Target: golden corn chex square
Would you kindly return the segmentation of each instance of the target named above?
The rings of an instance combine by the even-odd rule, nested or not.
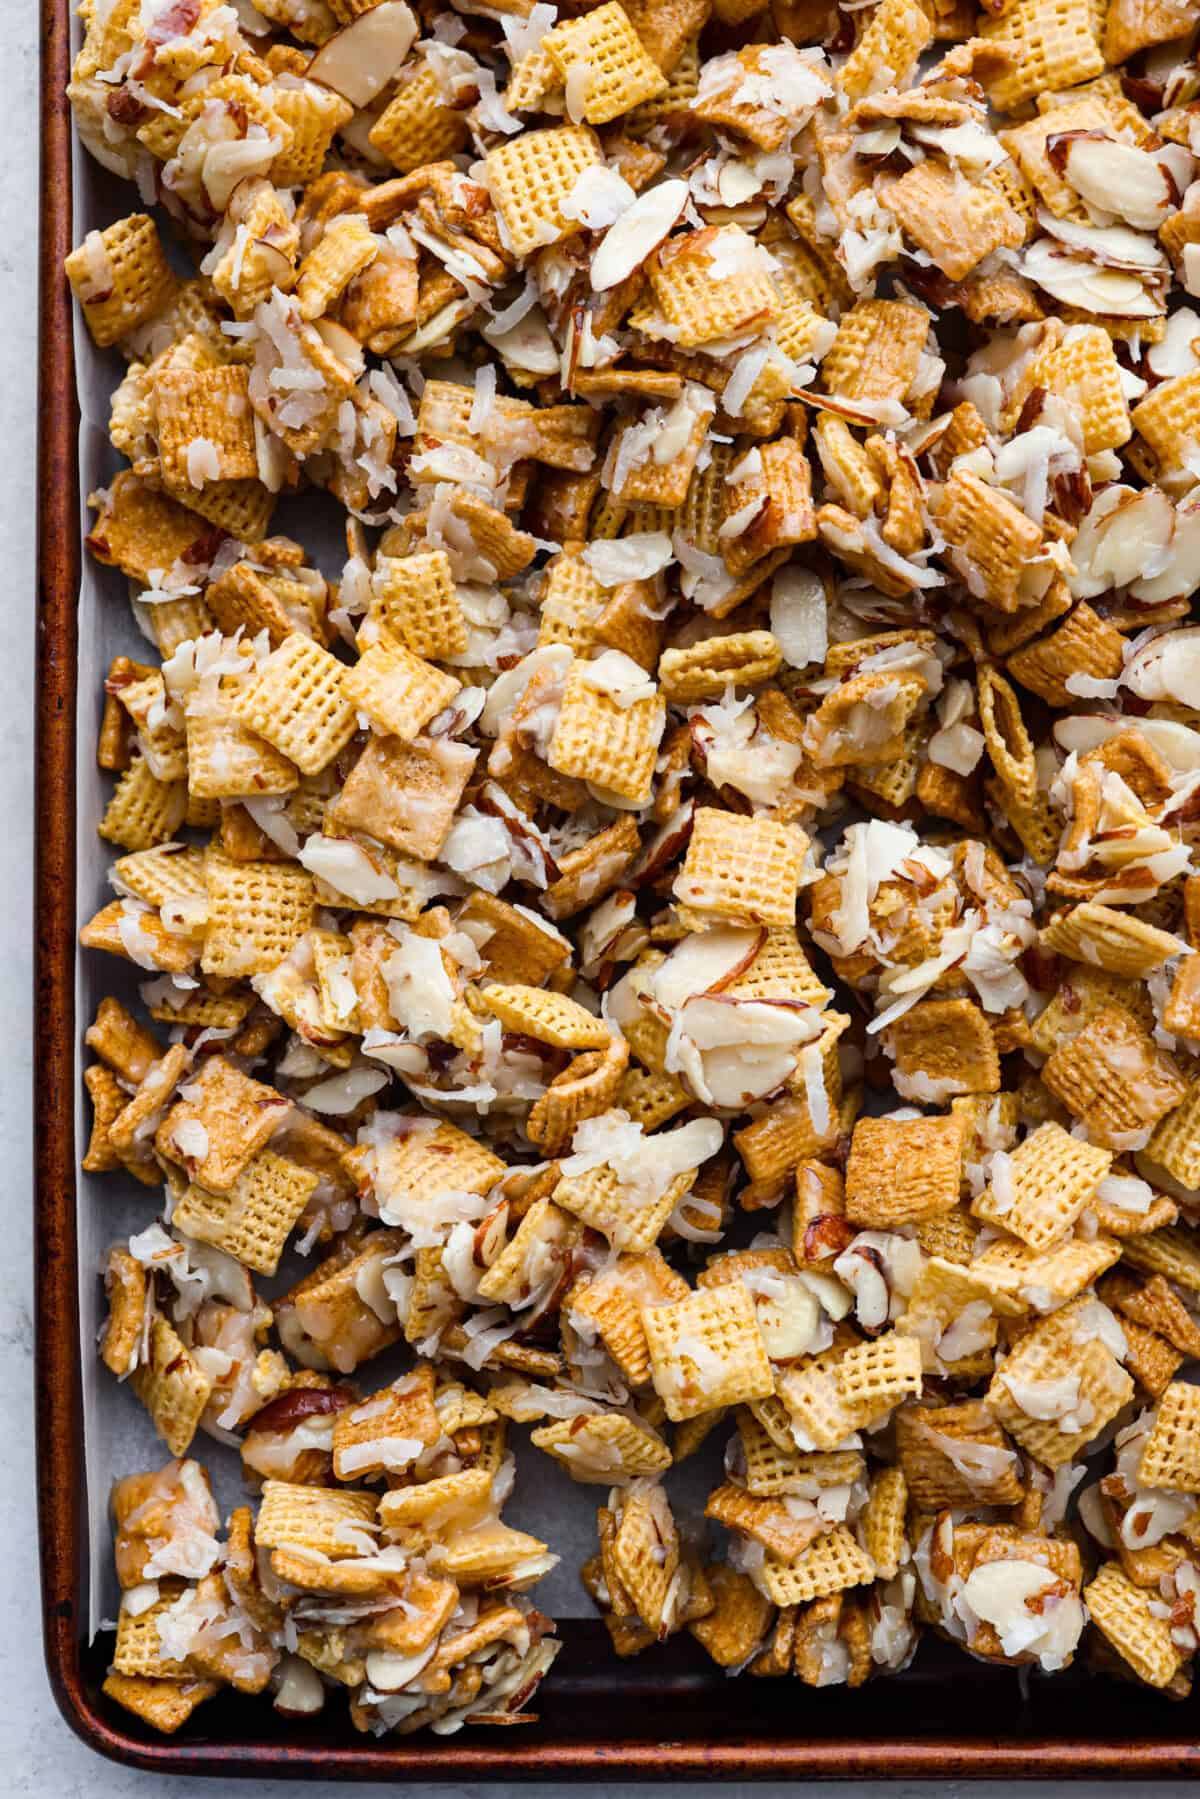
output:
[[[1144,1235],[1127,1239],[1122,1246],[1122,1259],[1135,1268],[1163,1278],[1188,1293],[1200,1295],[1200,1242],[1195,1233],[1182,1223],[1160,1228]]]
[[[1148,993],[1135,983],[1092,966],[1072,965],[1066,969],[1049,1003],[1034,1022],[1031,1037],[1033,1047],[1047,1059],[1059,1045],[1075,1036],[1091,1018],[1109,1007],[1118,1006],[1125,1010],[1145,1029],[1154,1030],[1154,1014]]]
[[[293,763],[227,713],[219,701],[211,708],[190,707],[186,720],[188,774],[187,789],[189,801],[229,799],[295,792],[301,776]]]
[[[362,214],[343,213],[331,220],[315,245],[304,258],[298,269],[295,290],[302,318],[309,321],[317,319],[330,310],[356,275],[373,261],[378,252],[378,244]]]
[[[82,244],[67,257],[64,267],[94,341],[101,348],[118,342],[166,308],[175,295],[179,283],[164,256],[156,224],[147,214],[133,214],[99,231],[90,232]]]
[[[753,1299],[740,1282],[695,1292],[685,1300],[642,1309],[642,1322],[646,1335],[655,1389],[665,1403],[668,1417],[678,1422],[719,1406],[765,1396],[774,1389],[774,1376],[758,1329]]]
[[[318,1183],[318,1175],[266,1150],[252,1159],[226,1194],[215,1194],[193,1183],[189,1186],[173,1211],[172,1222],[186,1235],[216,1245],[254,1271],[266,1275],[274,1275],[286,1240]]]
[[[906,1520],[908,1500],[908,1487],[903,1467],[879,1468],[871,1481],[869,1499],[859,1519],[859,1533],[864,1550],[874,1564],[879,1578],[893,1579],[907,1555]]]
[[[1015,679],[1054,706],[1067,707],[1077,697],[1066,683],[1074,675],[1084,675],[1101,680],[1115,679],[1122,672],[1124,640],[1111,622],[1102,618],[1084,601],[1080,601],[1054,630],[1008,655],[1006,666]],[[1053,844],[1056,848],[1061,827],[1056,817]]]
[[[789,1562],[766,1559],[759,1570],[763,1588],[775,1604],[782,1606],[804,1604],[869,1582],[874,1578],[875,1568],[869,1557],[843,1524],[835,1526],[819,1538],[796,1560]]]
[[[514,253],[520,257],[582,229],[581,221],[570,218],[562,208],[584,170],[602,161],[600,149],[591,131],[578,125],[527,132],[494,148],[484,161],[484,179],[502,218]]]
[[[613,1034],[607,1023],[567,996],[547,989],[515,984],[490,983],[480,990],[480,1000],[507,1030],[533,1037],[554,1047],[581,1050],[605,1047]]]
[[[341,693],[369,718],[379,732],[411,741],[436,714],[446,709],[462,685],[454,676],[434,667],[400,643],[384,641],[367,649],[354,666],[342,672]]]
[[[979,1006],[971,1000],[923,1000],[894,1022],[886,1034],[886,1044],[894,1058],[897,1077],[912,1086],[911,1098],[922,1097],[925,1092],[941,1097],[957,1093],[996,1093],[1000,1087],[1000,1063],[992,1028]]]
[[[614,1248],[636,1256],[653,1248],[673,1210],[690,1188],[696,1171],[683,1171],[660,1190],[653,1188],[650,1192],[628,1185],[613,1168],[604,1164],[577,1175],[562,1175],[552,1192],[555,1203],[607,1237]]]
[[[152,1679],[180,1678],[191,1672],[186,1661],[176,1660],[163,1651],[159,1631],[159,1621],[189,1591],[183,1580],[171,1579],[160,1583],[160,1597],[144,1611],[134,1611],[128,1601],[123,1600],[118,1617],[112,1667],[119,1675]]]
[[[1045,1086],[1084,1124],[1091,1140],[1119,1148],[1132,1136],[1150,1129],[1182,1102],[1187,1089],[1173,1057],[1156,1048],[1153,1038],[1120,1006],[1100,1010],[1072,1039],[1055,1050],[1041,1071]]]
[[[1008,496],[968,470],[957,469],[943,488],[936,512],[937,525],[949,547],[949,561],[972,593],[999,611],[1008,613],[1018,610],[1020,581],[1027,564],[1040,552],[1043,532]]]
[[[268,1548],[292,1547],[317,1551],[332,1560],[370,1555],[375,1552],[378,1502],[375,1494],[298,1485],[270,1478],[263,1484],[262,1499],[254,1530],[256,1546]]]
[[[206,484],[257,479],[258,465],[253,416],[249,402],[249,372],[244,366],[236,365],[206,369],[165,371],[154,386],[156,427],[163,481],[168,490],[186,503],[194,505]]]
[[[1099,1337],[1079,1339],[1079,1311],[1088,1304],[1085,1295],[1033,1326],[999,1366],[985,1396],[993,1416],[1028,1453],[1052,1468],[1072,1460],[1132,1398],[1134,1384]],[[1023,1398],[1040,1414],[1052,1405],[1048,1417],[1034,1416],[1024,1408]]]
[[[997,191],[982,184],[960,183],[954,171],[928,160],[881,188],[882,203],[898,218],[906,234],[951,281],[961,281],[987,256],[1001,247],[1015,248],[1025,240],[1023,223]]]
[[[572,665],[546,757],[550,767],[627,800],[643,803],[649,798],[658,748],[665,722],[665,706],[656,693],[625,704],[594,683],[588,671],[592,665],[577,659]]]
[[[315,898],[313,877],[299,866],[266,862],[235,862],[210,848],[207,855],[208,919],[200,965],[206,974],[241,977],[273,969],[315,923]]]
[[[595,125],[608,123],[642,102],[652,100],[664,92],[669,84],[658,66],[648,54],[618,0],[611,0],[578,18],[564,20],[549,31],[539,46],[549,57],[562,80],[574,88],[575,72],[583,72],[582,88],[572,113]]]
[[[173,1680],[124,1675],[110,1671],[100,1688],[106,1696],[163,1735],[171,1735],[187,1722],[197,1707],[220,1690],[218,1681],[191,1679]]]
[[[913,382],[928,332],[928,316],[919,308],[906,303],[880,300],[860,300],[840,319],[837,334],[820,367],[825,390],[848,400],[903,400]]]
[[[124,856],[113,865],[112,875],[122,888],[152,906],[161,907],[169,901],[204,901],[207,893],[204,855],[198,848],[178,844],[169,844]]]
[[[1181,1102],[1158,1123],[1147,1145],[1146,1156],[1153,1163],[1163,1168],[1186,1189],[1200,1187],[1200,1080],[1193,1080],[1188,1086]]]
[[[367,617],[419,656],[437,659],[460,655],[468,648],[465,616],[453,582],[449,558],[444,550],[437,549],[401,557],[377,555],[372,580],[372,601]]]
[[[649,1630],[658,1633],[666,1623],[665,1606],[679,1562],[678,1536],[666,1496],[661,1486],[647,1486],[624,1495],[612,1543],[612,1558],[617,1574],[639,1617]]]
[[[897,1446],[911,1501],[921,1510],[934,1513],[948,1506],[980,1504],[1011,1505],[1019,1501],[1022,1491],[1019,1460],[985,1404],[979,1400],[964,1400],[944,1407],[904,1406],[896,1415]]]
[[[547,566],[542,587],[540,609],[539,644],[564,643],[581,655],[595,643],[595,627],[606,602],[607,593],[581,556],[563,554],[554,557]]]
[[[390,1137],[374,1151],[372,1181],[381,1216],[387,1221],[389,1210],[412,1221],[420,1216],[420,1207],[445,1189],[485,1194],[505,1174],[505,1164],[498,1155],[454,1124],[441,1120],[429,1129],[421,1119],[420,1126],[408,1133]]]
[[[1174,1381],[1165,1389],[1155,1410],[1153,1425],[1143,1449],[1137,1472],[1139,1484],[1150,1487],[1161,1487],[1191,1493],[1200,1492],[1200,1388],[1182,1381]]]
[[[1102,129],[1108,124],[1107,110],[1095,96],[1085,96],[1004,131],[1000,139],[1043,206],[1056,218],[1085,222],[1089,216],[1076,191],[1063,177],[1048,153],[1049,139],[1067,131]]]
[[[552,973],[570,959],[570,947],[562,935],[544,921],[537,920],[509,903],[481,890],[476,890],[467,897],[457,914],[457,922],[474,938],[479,937],[478,947],[491,979],[502,984],[523,981],[539,988]]]
[[[557,1279],[580,1233],[577,1223],[545,1196],[529,1205],[509,1242],[489,1265],[477,1286],[481,1298],[519,1308],[544,1289],[549,1281]]]
[[[1071,959],[1096,965],[1109,972],[1129,978],[1145,977],[1178,953],[1179,946],[1177,938],[1140,918],[1096,901],[1087,901],[1062,914],[1041,931],[1042,946]]]
[[[989,99],[1001,111],[1012,111],[1025,101],[1047,93],[1069,89],[1105,72],[1105,64],[1099,41],[1103,10],[1091,0],[1017,0],[1000,16],[985,20],[979,28],[983,38],[1010,46],[1015,55],[1003,70],[987,80]]]
[[[133,758],[129,767],[121,776],[98,829],[99,836],[130,852],[147,850],[170,841],[183,822],[187,801],[187,784],[181,780],[163,781],[155,776],[147,759],[140,755]]]
[[[796,1517],[784,1499],[754,1495],[727,1480],[710,1494],[705,1509],[705,1516],[714,1519],[728,1529],[759,1543],[771,1554],[784,1561],[789,1561],[800,1555],[824,1527],[818,1519]]]
[[[1092,1240],[1069,1237],[1059,1239],[1051,1248],[1038,1251],[1018,1241],[1005,1239],[989,1244],[974,1260],[967,1271],[971,1279],[985,1284],[994,1309],[1006,1311],[1033,1296],[1051,1295],[1056,1301],[1069,1300],[1088,1286],[1121,1257],[1121,1244],[1112,1237],[1098,1235]]]
[[[1046,1250],[1069,1232],[1111,1167],[1112,1152],[1080,1140],[1052,1121],[1042,1124],[1005,1158],[999,1178],[993,1161],[991,1185],[971,1204],[974,1215],[1016,1236],[1036,1250]]]
[[[356,1406],[349,1406],[336,1414],[333,1435],[333,1468],[338,1480],[352,1480],[382,1472],[400,1474],[443,1435],[443,1424],[434,1404],[434,1377],[431,1365],[422,1363],[410,1373]],[[381,1507],[380,1518],[386,1527],[391,1521]]]
[[[567,1149],[580,1122],[612,1108],[617,1102],[630,1054],[628,1042],[623,1038],[612,1038],[603,1050],[588,1051],[574,1058],[561,1075],[556,1076],[531,1109],[526,1124],[526,1135],[547,1154],[559,1154]],[[645,1128],[653,1128],[643,1119],[633,1118]]]
[[[267,630],[272,648],[277,648],[294,629],[290,616],[273,588],[253,569],[243,562],[231,567],[206,589],[205,599],[220,630],[230,636],[241,627],[248,639],[254,637],[262,630]]]
[[[849,1023],[847,1015],[825,1014],[828,1023],[825,1034],[816,1044],[806,1045],[803,1054],[808,1057],[825,1045],[819,1091],[824,1097],[823,1109],[816,1094],[811,1099],[806,1089],[775,1101],[758,1119],[734,1132],[734,1142],[752,1182],[769,1184],[789,1176],[802,1161],[828,1151],[842,1134],[847,1133],[853,1116],[842,1117],[843,1097],[836,1039]]]
[[[726,1563],[715,1563],[705,1570],[715,1602],[714,1609],[703,1617],[689,1623],[688,1629],[720,1668],[735,1668],[741,1666],[761,1641],[771,1615],[770,1602],[745,1574],[738,1572]]]
[[[961,1118],[952,1114],[948,1117],[911,1119],[863,1118],[855,1125],[846,1172],[846,1217],[855,1225],[886,1228],[897,1223],[914,1222],[956,1205],[959,1193],[963,1128]]]
[[[373,124],[368,135],[373,148],[404,175],[459,151],[470,133],[465,114],[447,105],[431,62],[409,67],[386,108]]]
[[[771,633],[763,631],[710,639],[685,649],[667,649],[660,659],[658,675],[663,695],[672,704],[690,704],[700,700],[720,698],[727,686],[757,686],[769,680],[777,672],[781,659],[779,647]]]
[[[632,1479],[659,1477],[671,1464],[671,1450],[650,1427],[615,1413],[584,1414],[545,1425],[531,1433],[531,1442],[557,1460],[575,1480],[612,1486]]]
[[[196,945],[188,939],[166,929],[157,911],[146,908],[138,902],[126,899],[114,901],[103,909],[81,929],[79,941],[83,947],[103,950],[139,964],[174,974],[183,974],[192,968],[196,958]]]
[[[190,1177],[213,1193],[229,1193],[237,1180],[289,1115],[291,1103],[275,1089],[250,1077],[226,1057],[218,1055],[207,1058],[194,1076],[189,1079],[160,1125],[154,1141],[161,1154],[185,1167]]]
[[[914,0],[884,0],[873,12],[857,44],[838,72],[838,87],[852,100],[895,85],[903,86],[933,33],[929,18]]]
[[[490,1475],[484,1469],[463,1469],[455,1473],[392,1489],[381,1497],[379,1511],[381,1525],[389,1535],[401,1538],[415,1531],[420,1538],[429,1539],[451,1534],[457,1528],[478,1522],[486,1505],[491,1485]]]
[[[90,497],[89,503],[98,509],[98,515],[86,540],[87,548],[102,563],[119,568],[143,588],[151,585],[153,571],[168,569],[211,534],[209,526],[195,512],[173,500],[152,483],[126,469],[119,472],[108,488]]]
[[[174,1456],[186,1455],[213,1388],[213,1380],[203,1370],[168,1321],[155,1313],[150,1326],[148,1359],[139,1363],[130,1376],[131,1387],[150,1415],[156,1431]]]
[[[649,1351],[641,1316],[642,1307],[687,1299],[689,1290],[686,1281],[670,1267],[659,1250],[653,1247],[639,1255],[620,1254],[612,1266],[571,1289],[565,1301],[566,1315],[572,1320],[580,1318],[597,1333],[626,1380],[635,1387],[647,1383],[651,1373]]]
[[[347,671],[331,654],[303,635],[294,631],[261,665],[251,679],[237,689],[230,702],[236,715],[249,730],[264,738],[306,774],[319,773],[347,743],[355,731],[355,709],[343,686]]]
[[[808,839],[798,829],[761,817],[749,818],[701,806],[696,812],[684,864],[672,887],[677,900],[692,910],[739,923],[784,927],[794,925],[796,895]]]
[[[424,861],[436,858],[449,832],[461,796],[473,769],[478,752],[450,739],[418,739],[410,744],[399,737],[371,735],[342,787],[327,809],[326,822],[338,834],[364,833],[402,855]]]
[[[921,1349],[917,1340],[893,1334],[844,1351],[832,1350],[794,1363],[779,1378],[776,1388],[791,1418],[798,1445],[805,1438],[804,1448],[833,1449],[852,1433],[886,1417],[897,1404],[921,1391]]]
[[[1153,1593],[1134,1585],[1116,1562],[1106,1562],[1082,1593],[1091,1621],[1115,1651],[1145,1683],[1158,1688],[1166,1687],[1174,1678],[1183,1660],[1183,1651],[1175,1644],[1169,1620],[1156,1616]]]
[[[679,344],[685,347],[708,343],[756,325],[760,328],[770,323],[779,311],[779,297],[756,243],[737,225],[704,228],[670,240],[650,259],[647,270],[657,305]]]

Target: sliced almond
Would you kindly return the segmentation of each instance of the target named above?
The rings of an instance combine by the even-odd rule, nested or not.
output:
[[[1069,551],[1074,568],[1069,584],[1073,593],[1082,598],[1090,598],[1127,586],[1141,574],[1157,575],[1164,567],[1175,526],[1174,511],[1168,498],[1156,487],[1137,492],[1119,483],[1102,490],[1081,524]]]
[[[275,1709],[287,1717],[311,1716],[319,1712],[324,1705],[325,1691],[320,1674],[298,1655],[284,1655],[275,1675]]]
[[[1163,380],[1187,374],[1200,366],[1200,318],[1194,310],[1184,307],[1172,314],[1167,321],[1165,333],[1160,342],[1147,348],[1144,365],[1151,374]]]
[[[727,927],[693,934],[683,940],[671,953],[654,978],[653,990],[656,1006],[672,1014],[695,996],[717,993],[725,989],[751,966],[766,940],[766,929]]]
[[[769,1357],[779,1362],[812,1352],[821,1330],[822,1319],[820,1304],[800,1275],[789,1275],[771,1269],[769,1281],[763,1283],[763,1291],[753,1289],[756,1321]]]
[[[1149,717],[1137,720],[1137,729],[1176,773],[1190,774],[1200,770],[1200,733],[1174,720]],[[1056,720],[1053,733],[1055,741],[1065,753],[1085,754],[1130,725],[1126,718],[1095,714],[1076,714]]]
[[[541,307],[535,307],[506,332],[489,336],[489,341],[506,364],[535,375],[548,375],[558,373],[560,358]]]
[[[1150,605],[1157,605],[1193,594],[1200,585],[1200,505],[1190,504],[1176,508],[1174,533],[1171,538],[1166,566],[1157,574],[1149,569],[1144,577],[1131,585],[1129,592],[1132,599]],[[1195,706],[1200,695],[1200,690],[1193,689],[1191,696],[1186,703]]]
[[[1179,192],[1169,168],[1157,156],[1135,146],[1115,141],[1102,132],[1084,131],[1050,135],[1046,144],[1047,157],[1056,171],[1091,206],[1103,214],[1114,215],[1138,229],[1155,229],[1179,203]]]
[[[727,1047],[780,1046],[792,1048],[813,1040],[820,1035],[820,1019],[816,1010],[800,1001],[738,999],[711,992],[688,1000],[680,1014],[680,1029],[702,1050]]]
[[[592,259],[590,274],[593,291],[602,292],[617,286],[636,271],[667,236],[682,215],[690,194],[687,182],[673,178],[644,191],[606,233]]]
[[[1100,315],[1142,318],[1157,316],[1162,310],[1159,300],[1135,274],[1114,269],[1099,268],[1092,262],[1059,249],[1045,240],[1039,240],[1029,247],[1023,258],[1023,272],[1034,283],[1063,304]]]
[[[1039,209],[1038,220],[1041,229],[1079,255],[1102,266],[1162,276],[1167,274],[1167,258],[1153,238],[1121,224],[1086,225],[1074,220],[1056,218],[1044,209]]]
[[[1171,631],[1153,639],[1134,654],[1126,666],[1123,678],[1125,685],[1140,698],[1152,701],[1169,701],[1184,705],[1194,705],[1200,692],[1200,625]]]
[[[305,71],[307,78],[333,89],[361,110],[370,104],[399,70],[417,36],[417,22],[405,0],[383,0],[338,32],[317,51]]]
[[[692,1044],[681,1069],[701,1103],[728,1110],[742,1110],[748,1105],[776,1094],[793,1074],[795,1067],[795,1052],[787,1046],[744,1044],[700,1051]]]
[[[683,801],[663,824],[642,852],[629,877],[636,886],[648,885],[659,879],[683,852],[691,835],[696,802],[689,798]]]
[[[367,1677],[372,1687],[381,1692],[399,1692],[411,1682],[431,1658],[437,1646],[436,1639],[414,1655],[404,1656],[383,1651],[370,1651],[365,1658]]]

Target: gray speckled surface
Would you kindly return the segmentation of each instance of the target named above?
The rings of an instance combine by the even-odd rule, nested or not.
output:
[[[4,1175],[6,1253],[0,1257],[0,1345],[6,1377],[0,1383],[0,1515],[5,1521],[5,1551],[0,1567],[0,1799],[36,1793],[59,1799],[128,1799],[157,1790],[277,1799],[288,1792],[323,1799],[345,1787],[242,1782],[218,1783],[169,1782],[102,1762],[74,1738],[57,1714],[42,1665],[37,1625],[32,1433],[32,1330],[30,1300],[30,1043],[38,1020],[30,1017],[31,851],[33,837],[32,724],[34,617],[35,266],[37,50],[32,6],[0,0],[11,29],[0,115],[0,409],[7,435],[4,477],[0,484],[0,540],[8,581],[3,602],[9,617],[0,664],[0,956],[7,990],[6,1051],[0,1063],[0,1154]],[[766,1796],[795,1788],[727,1784],[716,1792]],[[426,1788],[450,1799],[500,1791],[496,1786]],[[1012,1790],[1006,1783],[988,1783],[960,1790],[989,1799]],[[858,1789],[900,1798],[916,1790],[912,1783]],[[1197,1791],[1190,1783],[1159,1787],[1162,1797]],[[647,1789],[670,1799],[691,1789],[672,1785]],[[1032,1799],[1056,1789],[1040,1784],[1022,1789]],[[523,1790],[544,1797],[561,1789],[540,1784]],[[847,1791],[822,1783],[811,1794]],[[639,1789],[609,1786],[614,1796]]]

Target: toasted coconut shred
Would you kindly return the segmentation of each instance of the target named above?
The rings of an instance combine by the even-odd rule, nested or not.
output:
[[[307,1716],[342,1694],[356,1729],[378,1735],[525,1722],[560,1641],[531,1593],[560,1557],[517,1523],[516,1436],[601,1501],[582,1583],[622,1657],[686,1629],[723,1671],[853,1686],[905,1669],[929,1632],[982,1661],[1054,1674],[1074,1661],[1185,1696],[1200,1629],[1200,647],[1200,145],[1193,122],[1196,22],[1182,9],[1023,0],[976,15],[899,0],[844,0],[795,42],[755,0],[519,7],[359,0],[249,6],[90,6],[69,92],[83,146],[153,206],[88,234],[65,266],[92,339],[126,357],[109,424],[123,470],[92,498],[91,553],[126,577],[143,648],[108,668],[99,741],[113,894],[81,939],[138,970],[140,1005],[105,997],[86,1033],[93,1123],[83,1169],[146,1190],[145,1226],[109,1249],[101,1358],[148,1411],[168,1459],[113,1489],[120,1610],[106,1693],[167,1733],[224,1686]],[[247,1496],[224,1522],[195,1447],[205,1434],[239,1455]],[[673,1465],[696,1453],[713,1472],[702,1519],[677,1500]],[[319,512],[346,544],[317,566]]]

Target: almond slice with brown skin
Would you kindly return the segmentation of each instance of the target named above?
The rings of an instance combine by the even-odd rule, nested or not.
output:
[[[1158,316],[1162,309],[1159,300],[1135,274],[1115,269],[1100,269],[1093,263],[1060,250],[1044,239],[1028,247],[1023,260],[1023,273],[1042,290],[1058,301],[1099,315],[1144,318]]]
[[[367,107],[399,70],[417,35],[417,22],[405,0],[384,0],[335,34],[315,53],[305,72],[307,77],[339,93],[357,108]]]
[[[1139,698],[1190,705],[1200,693],[1200,627],[1186,627],[1165,633],[1146,644],[1132,656],[1125,669],[1124,682]]]
[[[653,985],[655,1005],[671,1014],[695,996],[721,992],[751,966],[765,943],[767,934],[765,928],[722,927],[688,936],[675,948],[656,974]]]
[[[1089,205],[1141,229],[1155,229],[1180,204],[1179,188],[1168,166],[1157,156],[1132,145],[1116,142],[1100,131],[1080,131],[1050,135],[1045,146],[1051,166]]]
[[[617,286],[637,270],[668,235],[681,216],[687,203],[689,191],[687,183],[680,179],[670,179],[644,191],[606,233],[592,259],[590,272],[593,291],[599,293]]]
[[[1167,275],[1167,261],[1163,252],[1152,238],[1125,225],[1086,225],[1070,219],[1058,219],[1044,209],[1039,209],[1038,222],[1043,231],[1063,244],[1075,254],[1103,266],[1163,277]]]

